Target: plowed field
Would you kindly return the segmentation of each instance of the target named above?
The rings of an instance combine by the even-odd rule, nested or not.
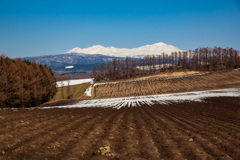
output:
[[[139,107],[122,107],[121,109],[103,108],[83,108],[61,109],[35,109],[31,110],[23,109],[14,111],[12,110],[0,110],[0,159],[27,159],[31,160],[42,159],[72,159],[132,159],[136,158],[141,159],[171,159],[182,160],[186,159],[190,160],[197,159],[221,159],[225,160],[230,159],[240,159],[240,97],[225,97],[223,98],[210,98],[205,100],[205,102],[189,102],[173,103],[169,105],[159,104],[150,106],[143,104]]]
[[[232,88],[236,87],[239,88],[240,86],[240,71],[220,71],[222,72],[217,72],[197,74],[180,76],[176,77],[172,76],[173,77],[154,78],[131,81],[114,82],[106,83],[95,84],[93,91],[94,98],[105,98],[122,97],[135,96],[152,95],[159,94],[178,93],[183,92],[200,91],[217,89]]]

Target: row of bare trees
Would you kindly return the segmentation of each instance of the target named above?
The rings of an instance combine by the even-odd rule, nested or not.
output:
[[[198,48],[192,51],[174,52],[170,54],[165,54],[163,53],[159,55],[146,56],[140,59],[135,59],[127,57],[126,59],[122,60],[115,59],[107,63],[103,63],[100,65],[94,66],[92,70],[92,74],[96,81],[105,80],[125,79],[130,78],[167,71],[192,70],[212,71],[225,70],[232,69],[240,67],[240,56],[237,50],[235,50],[232,48],[225,48],[216,47],[212,48]]]
[[[32,107],[40,104],[50,100],[54,96],[56,92],[56,81],[54,76],[51,70],[48,66],[40,64],[36,64],[36,62],[22,61],[24,60],[20,59],[13,60],[2,55],[0,57],[0,107]]]

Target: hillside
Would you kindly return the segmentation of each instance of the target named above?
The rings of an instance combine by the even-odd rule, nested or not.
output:
[[[102,98],[125,97],[129,97],[147,95],[174,93],[194,91],[210,90],[215,89],[231,88],[236,87],[240,87],[240,71],[222,71],[220,72],[211,72],[199,73],[187,75],[168,77],[152,78],[135,80],[123,81],[118,82],[102,83],[95,84],[93,92],[95,98]]]
[[[83,96],[83,95],[86,90],[90,85],[90,83],[84,83],[82,84],[74,85],[69,87],[69,93],[68,92],[68,87],[66,86],[58,88],[58,92],[56,94],[53,98],[51,103],[53,103],[53,102],[65,99],[68,99],[68,94],[70,94],[72,99],[77,99]]]
[[[119,109],[113,109],[114,105],[107,107],[92,107],[59,109],[42,109],[0,110],[1,127],[0,130],[1,135],[0,138],[1,143],[0,148],[0,159],[32,159],[36,160],[49,159],[91,159],[95,160],[114,159],[175,159],[180,160],[191,159],[239,159],[240,154],[239,149],[240,137],[239,132],[240,128],[239,123],[240,122],[239,115],[240,109],[239,107],[240,97],[221,97],[219,98],[209,98],[205,101],[201,102],[183,101],[177,103],[173,102],[169,104],[151,104],[141,103],[141,107],[131,107],[125,106]],[[108,102],[112,101],[108,99]]]

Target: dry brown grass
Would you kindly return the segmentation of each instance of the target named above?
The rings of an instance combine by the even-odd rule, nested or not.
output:
[[[96,98],[122,97],[134,96],[149,95],[159,94],[174,93],[192,91],[196,91],[216,89],[229,88],[236,87],[240,87],[240,71],[224,71],[220,72],[215,72],[211,73],[201,76],[186,77],[182,78],[171,79],[163,79],[168,75],[161,76],[162,79],[151,79],[149,75],[146,81],[141,79],[136,81],[122,82],[114,84],[104,84],[93,87],[95,99]],[[169,74],[169,76],[175,76],[184,75],[183,73],[176,72],[178,73]],[[156,78],[158,76],[153,74],[152,78]],[[190,72],[185,74],[192,74],[197,72]]]
[[[122,82],[126,81],[139,80],[148,79],[157,78],[170,77],[179,76],[188,75],[200,73],[205,73],[201,71],[177,71],[175,72],[165,72],[153,74],[139,77],[135,78],[124,79],[114,80],[103,81],[97,82],[97,84],[102,83],[117,82]]]
[[[202,73],[204,72],[196,71],[180,71],[178,72],[173,72],[159,73],[146,76],[137,78],[134,79],[136,80],[149,79],[153,78],[157,78],[170,77],[179,76],[188,75]]]

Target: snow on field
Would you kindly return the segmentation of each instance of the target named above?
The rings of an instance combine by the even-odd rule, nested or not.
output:
[[[85,92],[86,96],[91,96],[92,85],[88,88],[87,88]]]
[[[202,101],[205,99],[203,98],[212,97],[228,97],[226,96],[235,97],[240,96],[240,88],[233,88],[231,89],[227,89],[211,90],[205,91],[191,92],[179,93],[171,94],[151,95],[147,96],[127,97],[115,98],[101,99],[83,100],[78,102],[74,104],[62,106],[46,107],[42,108],[44,109],[53,108],[72,108],[93,107],[112,107],[118,109],[122,107],[128,106],[137,107],[141,106],[141,104],[147,104],[151,106],[151,105],[156,104],[169,104],[178,102],[189,101]]]
[[[91,83],[92,84],[93,83],[93,79],[91,78],[87,79],[83,79],[69,80],[70,82],[69,86],[70,84],[70,86],[73,85],[77,85],[85,83]],[[68,81],[60,81],[58,82],[57,83],[57,87],[68,86]]]
[[[187,75],[175,76],[169,77],[153,78],[146,79],[134,80],[123,81],[117,82],[113,82],[99,83],[95,83],[94,86],[109,84],[125,83],[140,81],[147,81],[162,80],[167,80],[180,78],[193,77],[198,76],[202,76],[210,73],[211,72],[208,72],[204,73],[199,73]]]

